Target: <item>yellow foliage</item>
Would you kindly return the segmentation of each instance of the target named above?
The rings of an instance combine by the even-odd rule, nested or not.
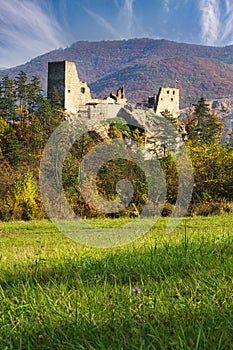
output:
[[[32,219],[35,215],[37,211],[37,203],[38,193],[37,184],[31,172],[29,170],[23,177],[19,177],[14,184],[12,194],[7,197],[7,204],[11,209],[13,217],[17,219]]]

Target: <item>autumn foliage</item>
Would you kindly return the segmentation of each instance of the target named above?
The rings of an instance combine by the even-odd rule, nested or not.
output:
[[[57,92],[55,90],[49,101],[44,95],[38,77],[33,77],[29,82],[25,72],[20,72],[13,81],[7,76],[3,78],[0,85],[0,220],[20,219],[27,220],[46,217],[39,189],[39,172],[41,156],[45,145],[52,132],[65,118],[65,114],[61,106]],[[204,99],[200,99],[195,105],[195,110],[186,122],[187,139],[186,146],[193,164],[194,184],[192,200],[190,204],[189,213],[206,215],[223,211],[231,211],[233,198],[233,150],[230,146],[221,144],[221,124],[214,115],[210,113]],[[117,182],[126,179],[131,182],[133,189],[132,199],[125,208],[117,213],[109,214],[97,210],[85,201],[82,195],[80,187],[80,163],[84,156],[105,139],[93,132],[88,132],[75,142],[67,155],[63,165],[63,173],[62,177],[64,192],[69,203],[74,212],[81,217],[116,216],[139,216],[148,198],[148,186],[143,171],[130,160],[120,159],[109,161],[101,167],[95,179],[97,191],[100,197],[108,201],[113,201],[118,197]],[[163,214],[169,216],[175,204],[178,188],[177,170],[172,156],[168,153],[160,162],[166,178],[167,198]],[[145,136],[142,130],[132,129],[120,121],[109,121],[106,134],[107,140],[117,138],[122,140],[126,137],[143,144],[145,140]],[[85,188],[85,178],[83,178],[83,188],[86,192],[90,191],[88,184]]]

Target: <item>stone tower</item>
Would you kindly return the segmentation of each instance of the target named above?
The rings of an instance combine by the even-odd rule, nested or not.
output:
[[[174,116],[172,117],[178,117],[180,113],[179,110],[179,89],[177,88],[167,88],[161,87],[157,96],[156,97],[155,105],[154,109],[156,114],[159,114],[164,111],[167,110]]]
[[[55,62],[48,62],[48,84],[47,93],[49,98],[54,88],[56,88],[62,101],[62,105],[68,112],[75,113],[83,107],[85,106],[85,104],[91,101],[91,97],[90,90],[86,83],[79,80],[79,79],[75,63],[67,61],[59,61]]]

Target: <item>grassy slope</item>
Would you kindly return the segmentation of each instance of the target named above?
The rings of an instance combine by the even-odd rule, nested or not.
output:
[[[30,222],[0,223],[0,253],[1,259],[0,292],[0,349],[104,349],[178,349],[231,349],[233,342],[233,304],[232,300],[233,248],[232,232],[233,226],[233,216],[223,216],[206,218],[187,218],[187,236],[184,235],[184,222],[170,236],[164,233],[166,219],[162,219],[147,235],[130,245],[118,248],[105,250],[83,247],[63,236],[47,221]],[[142,293],[133,293],[131,288],[142,288]],[[111,222],[104,220],[103,226]],[[37,337],[43,334],[43,340]]]

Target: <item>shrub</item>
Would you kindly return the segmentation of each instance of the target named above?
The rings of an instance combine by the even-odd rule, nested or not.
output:
[[[212,200],[210,201],[205,201],[205,202],[192,205],[190,209],[190,214],[193,215],[199,215],[204,216],[217,215],[225,213],[232,213],[233,211],[233,203],[225,200],[214,201]]]
[[[41,204],[39,199],[38,188],[36,181],[30,171],[27,171],[27,173],[18,177],[13,185],[11,193],[8,193],[5,203],[8,210],[6,210],[5,214],[8,218],[12,219],[16,219],[29,220],[38,217],[38,213],[41,212]]]

